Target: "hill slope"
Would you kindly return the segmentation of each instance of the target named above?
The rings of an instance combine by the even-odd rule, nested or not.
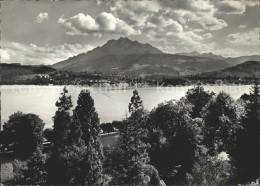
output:
[[[258,61],[246,61],[246,62],[239,64],[238,65],[227,68],[220,71],[215,71],[208,73],[202,74],[208,76],[221,77],[231,76],[246,77],[244,76],[252,77],[256,77],[254,76],[260,77],[260,62]]]
[[[15,81],[21,77],[23,76],[25,77],[31,75],[41,74],[48,73],[56,70],[52,68],[47,66],[32,66],[28,65],[12,64],[8,64],[2,63],[1,65],[0,63],[1,71],[1,82],[11,82]]]
[[[228,63],[232,66],[248,61],[260,61],[260,56],[258,55],[247,56],[233,57],[228,57],[226,58],[220,55],[218,55],[211,53],[203,53],[201,54],[195,51],[188,53],[176,53],[179,55],[198,57],[204,57],[213,59],[217,59],[222,60]]]
[[[194,57],[178,55],[168,54],[164,53],[152,46],[148,44],[142,44],[136,41],[132,41],[127,38],[121,38],[117,40],[109,40],[105,45],[96,48],[91,51],[79,55],[68,59],[64,61],[55,64],[51,67],[61,70],[67,70],[76,72],[83,71],[96,71],[104,73],[113,73],[133,75],[176,75],[180,72],[181,75],[185,75],[198,73],[221,69],[230,66],[229,64],[221,60],[217,59],[213,59],[201,57]]]

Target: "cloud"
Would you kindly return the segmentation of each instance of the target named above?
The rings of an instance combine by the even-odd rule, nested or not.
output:
[[[246,25],[242,24],[243,25],[239,25],[239,28],[246,28]]]
[[[36,17],[35,21],[40,24],[41,23],[45,20],[49,19],[48,13],[46,12],[43,12],[39,13]]]
[[[216,5],[216,6],[218,9],[218,13],[231,14],[242,14],[244,13],[246,9],[246,5],[242,2],[236,1],[219,1]]]
[[[104,12],[100,14],[99,14],[96,19],[92,18],[90,15],[86,15],[82,13],[80,13],[72,17],[66,19],[62,17],[58,19],[58,23],[64,26],[67,30],[67,34],[74,35],[81,35],[98,34],[102,34],[106,33],[113,34],[117,34],[132,35],[139,34],[141,33],[135,30],[130,26],[122,20],[116,17],[112,14],[110,13]]]
[[[93,49],[93,47],[89,45],[73,44],[75,45],[65,43],[61,45],[55,46],[37,46],[34,44],[26,45],[21,43],[13,42],[2,41],[1,58],[1,62],[4,63],[10,63],[33,64],[41,64],[50,65],[55,63],[61,61],[68,59],[70,57],[77,55],[81,53],[84,53],[92,49]]]
[[[259,28],[253,28],[255,29],[251,30],[240,33],[229,34],[227,37],[227,44],[234,45],[254,46],[259,46]]]
[[[219,30],[228,26],[228,25],[224,20],[215,18],[215,17],[214,17],[207,16],[203,17],[198,21],[199,23],[204,29],[209,30]]]

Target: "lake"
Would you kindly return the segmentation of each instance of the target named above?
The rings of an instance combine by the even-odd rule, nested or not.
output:
[[[46,86],[24,85],[5,85],[1,87],[1,123],[7,121],[9,116],[15,112],[20,111],[24,113],[33,113],[39,115],[44,122],[46,128],[52,127],[53,123],[52,118],[55,114],[56,108],[55,104],[59,97],[64,86]],[[76,104],[78,95],[82,89],[89,89],[95,102],[95,106],[100,118],[100,122],[110,122],[114,120],[121,120],[126,117],[129,102],[134,89],[108,89],[95,87],[73,86],[67,86],[73,102],[74,107]],[[155,87],[137,88],[144,105],[145,109],[150,110],[157,106],[160,103],[174,99],[179,99],[184,96],[188,89],[195,87],[193,86],[184,86],[180,87]],[[216,93],[224,91],[232,95],[233,99],[238,99],[243,93],[248,93],[251,86],[249,85],[242,85],[238,86],[232,85],[224,85],[220,86],[203,86],[207,90],[213,91]]]

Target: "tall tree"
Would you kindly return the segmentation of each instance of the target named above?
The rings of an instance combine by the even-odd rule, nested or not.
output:
[[[246,183],[256,179],[260,177],[260,88],[257,80],[252,87],[249,95],[245,102],[245,114],[242,118],[242,123],[243,129],[239,131],[238,135],[238,139],[235,146],[234,151],[232,151],[231,157],[232,157],[234,164],[237,169],[237,181],[241,183]]]
[[[214,96],[215,93],[213,92],[203,90],[205,89],[201,86],[197,86],[193,88],[188,90],[185,97],[187,101],[193,105],[192,111],[191,113],[191,117],[193,118],[200,117],[201,119],[201,112],[202,110],[213,96]]]
[[[145,177],[149,176],[150,178],[152,177],[147,170],[147,165],[149,158],[147,151],[147,145],[143,142],[142,138],[144,137],[144,125],[145,127],[147,117],[143,107],[142,101],[137,91],[135,90],[132,97],[128,108],[131,115],[124,121],[120,130],[120,136],[119,143],[114,152],[114,157],[116,157],[112,164],[114,171],[113,177],[112,184],[136,185],[141,184],[150,184],[146,182]],[[154,167],[148,170],[156,170]],[[154,177],[156,181],[156,176]]]
[[[203,111],[203,119],[204,123],[203,132],[204,138],[203,143],[209,150],[210,155],[218,154],[223,151],[228,152],[232,147],[234,143],[237,131],[241,128],[240,122],[240,117],[237,106],[231,96],[224,92],[220,92],[215,98],[211,99]]]
[[[73,105],[72,106],[71,96],[68,96],[68,91],[65,86],[64,88],[60,98],[59,96],[59,100],[56,103],[57,110],[54,117],[53,116],[54,126],[53,132],[54,140],[54,144],[56,148],[59,148],[67,144],[68,144],[70,130],[70,126],[72,121],[72,118],[70,114],[70,110]]]
[[[87,149],[85,160],[89,163],[89,168],[85,174],[86,176],[84,184],[101,184],[103,181],[102,170],[102,166],[103,156],[102,147],[100,139],[100,125],[99,118],[94,106],[94,101],[90,94],[89,90],[82,90],[79,95],[76,108],[74,109],[73,113],[75,120],[75,130],[81,133],[81,137],[83,142]],[[75,139],[74,137],[74,141],[80,141],[80,139]],[[81,132],[78,126],[81,125]]]
[[[94,106],[94,101],[87,90],[82,90],[79,95],[76,107],[73,112],[73,120],[66,120],[69,125],[63,126],[63,132],[60,132],[60,138],[64,145],[57,148],[55,148],[47,162],[47,170],[48,174],[47,181],[48,184],[65,184],[88,185],[101,185],[103,181],[102,178],[102,163],[103,157],[99,134],[100,130],[99,125],[99,118]],[[68,118],[69,114],[68,111],[71,106],[70,97],[67,96],[59,99],[67,104],[63,104],[60,101],[58,105],[63,107],[56,112],[62,112]]]

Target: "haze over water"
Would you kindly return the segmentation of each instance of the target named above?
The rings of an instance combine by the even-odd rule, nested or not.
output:
[[[55,104],[59,97],[64,86],[46,86],[24,85],[16,85],[10,86],[6,85],[1,87],[1,123],[7,121],[9,116],[15,112],[20,111],[24,113],[33,113],[39,115],[45,124],[45,128],[50,128],[53,124],[52,118],[57,110]],[[72,98],[73,108],[76,107],[78,95],[82,89],[89,89],[94,100],[96,109],[100,118],[100,122],[110,122],[114,120],[121,120],[126,117],[129,102],[134,90],[135,89],[107,90],[103,88],[93,87],[71,86],[66,86]],[[179,99],[186,94],[187,90],[195,86],[185,86],[183,87],[158,87],[138,88],[139,95],[143,101],[144,108],[150,111],[160,103],[174,99]],[[249,85],[234,86],[228,85],[224,85],[222,86],[203,86],[207,90],[213,91],[216,93],[223,91],[229,93],[234,99],[238,99],[243,94],[249,92],[251,86]]]

